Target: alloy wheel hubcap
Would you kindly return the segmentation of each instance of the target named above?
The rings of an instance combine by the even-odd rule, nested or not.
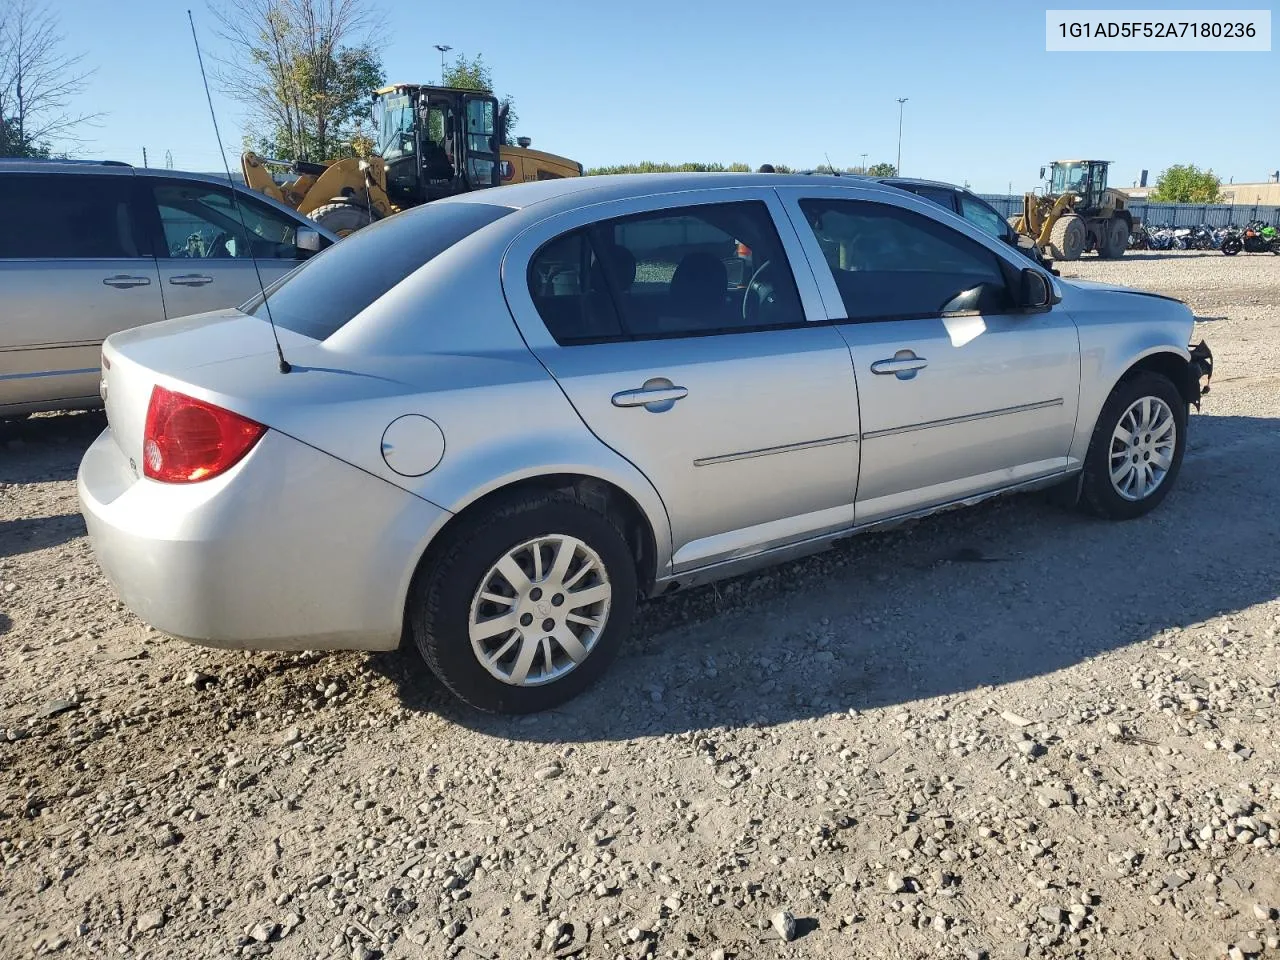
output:
[[[1176,425],[1172,410],[1161,398],[1148,396],[1135,401],[1120,418],[1112,437],[1110,456],[1110,474],[1113,487],[1120,496],[1132,502],[1140,501],[1151,495],[1162,484],[1172,465],[1177,438]]]
[[[537,686],[560,679],[586,659],[604,631],[611,604],[611,584],[600,556],[582,541],[570,536],[552,535],[529,540],[513,548],[493,564],[480,583],[470,606],[469,634],[474,654],[482,665],[496,679],[515,686]]]

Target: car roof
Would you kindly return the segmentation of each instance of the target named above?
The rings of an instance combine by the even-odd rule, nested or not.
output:
[[[894,186],[924,186],[958,190],[965,190],[961,186],[941,181],[918,178],[895,177],[879,178],[878,182]]]
[[[248,187],[244,184],[223,176],[162,168],[137,168],[120,161],[10,158],[0,159],[0,175],[7,173],[29,173],[67,175],[103,175],[128,176],[138,175],[159,176],[223,187],[230,185],[236,190],[306,223],[334,243],[339,239],[337,235],[288,206]]]
[[[520,210],[537,204],[566,209],[610,200],[712,189],[797,186],[812,186],[818,178],[832,184],[884,189],[875,179],[847,175],[833,176],[795,174],[723,173],[681,173],[622,174],[574,177],[528,182],[475,191],[440,200],[435,203],[488,203]]]

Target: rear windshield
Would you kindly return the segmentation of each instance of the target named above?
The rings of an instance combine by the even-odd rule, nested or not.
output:
[[[314,257],[267,291],[266,299],[276,325],[321,341],[327,338],[414,271],[472,233],[514,211],[509,207],[471,202],[430,205],[424,209],[395,215],[353,234]],[[267,320],[263,296],[257,296],[242,308],[247,313]]]

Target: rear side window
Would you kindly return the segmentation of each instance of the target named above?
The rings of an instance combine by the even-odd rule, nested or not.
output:
[[[129,176],[92,176],[73,174],[0,174],[0,208],[5,211],[8,229],[0,230],[0,258],[87,259],[133,258],[150,255],[131,200],[133,178]]]
[[[439,203],[396,215],[360,230],[311,258],[268,290],[267,298],[275,324],[320,341],[333,335],[341,327],[424,264],[474,232],[512,212],[512,208],[483,203]],[[246,312],[265,320],[264,297],[256,297],[243,307]]]
[[[940,188],[925,186],[905,186],[903,188],[950,211],[955,213],[954,191]]]

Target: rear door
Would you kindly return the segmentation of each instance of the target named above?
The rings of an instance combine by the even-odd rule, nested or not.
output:
[[[241,210],[236,210],[230,188],[206,182],[175,177],[141,177],[146,189],[166,314],[170,318],[240,305],[258,294],[262,285],[268,285],[297,267],[303,255],[295,243],[299,220],[240,192],[235,195]]]
[[[858,407],[849,349],[835,329],[820,322],[822,305],[806,260],[772,190],[699,190],[672,197],[656,197],[602,204],[552,219],[521,236],[509,251],[504,269],[504,289],[525,339],[560,385],[591,432],[648,476],[666,505],[671,522],[674,572],[691,570],[850,527],[858,460]]]
[[[101,343],[106,336],[118,330],[164,319],[155,260],[151,256],[146,233],[138,221],[132,172],[105,174],[51,173],[0,173],[0,205],[9,221],[0,241],[0,410],[27,405],[94,404],[98,401]]]

